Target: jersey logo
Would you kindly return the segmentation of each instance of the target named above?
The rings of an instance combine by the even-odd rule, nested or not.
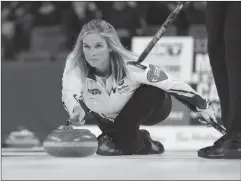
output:
[[[131,88],[127,85],[123,85],[123,86],[117,88],[118,92],[121,94],[125,94],[129,93],[130,89]]]
[[[167,79],[168,79],[168,78],[164,71],[163,71],[158,67],[150,64],[149,67],[150,69],[147,74],[147,79],[148,81],[153,83],[163,81]]]
[[[117,83],[119,84],[118,85],[120,86],[124,84],[124,79],[123,79]]]
[[[98,89],[87,89],[89,90],[87,91],[93,95],[101,94],[101,91]]]

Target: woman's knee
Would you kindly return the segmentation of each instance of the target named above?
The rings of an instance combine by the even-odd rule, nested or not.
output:
[[[144,101],[146,103],[153,104],[157,105],[156,104],[163,100],[165,100],[166,95],[164,91],[159,88],[152,86],[148,85],[144,85],[142,86],[136,91],[134,95],[138,96],[140,100]]]
[[[159,123],[163,121],[170,115],[172,108],[172,103],[171,96],[164,92],[165,96],[165,99],[160,100],[159,104],[158,104],[154,107],[152,109],[148,115],[141,123],[143,125],[154,125]]]

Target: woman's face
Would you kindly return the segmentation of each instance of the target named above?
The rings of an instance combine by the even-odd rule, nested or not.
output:
[[[110,61],[110,51],[107,44],[106,40],[101,36],[96,33],[90,33],[83,37],[83,52],[86,59],[89,64],[93,67],[101,69],[106,69],[109,67]]]

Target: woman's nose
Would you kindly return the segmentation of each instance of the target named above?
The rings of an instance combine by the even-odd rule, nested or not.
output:
[[[94,49],[91,49],[91,55],[96,55],[97,51],[96,53],[96,49],[92,48]]]

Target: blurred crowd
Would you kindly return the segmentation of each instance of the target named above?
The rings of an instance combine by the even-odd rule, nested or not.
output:
[[[2,40],[2,61],[15,61],[22,57],[29,55],[39,55],[43,56],[45,51],[50,59],[54,55],[71,50],[74,45],[79,32],[83,24],[95,18],[100,18],[105,20],[112,24],[116,29],[122,42],[127,49],[131,49],[131,38],[134,36],[153,36],[157,30],[171,12],[176,6],[176,2],[172,1],[124,1],[74,1],[76,2],[64,1],[2,1],[1,11],[2,19],[2,30],[1,34]],[[199,2],[191,2],[180,14],[177,19],[168,30],[170,35],[183,36],[188,35],[188,28],[193,25],[205,25],[205,13],[206,1]]]

